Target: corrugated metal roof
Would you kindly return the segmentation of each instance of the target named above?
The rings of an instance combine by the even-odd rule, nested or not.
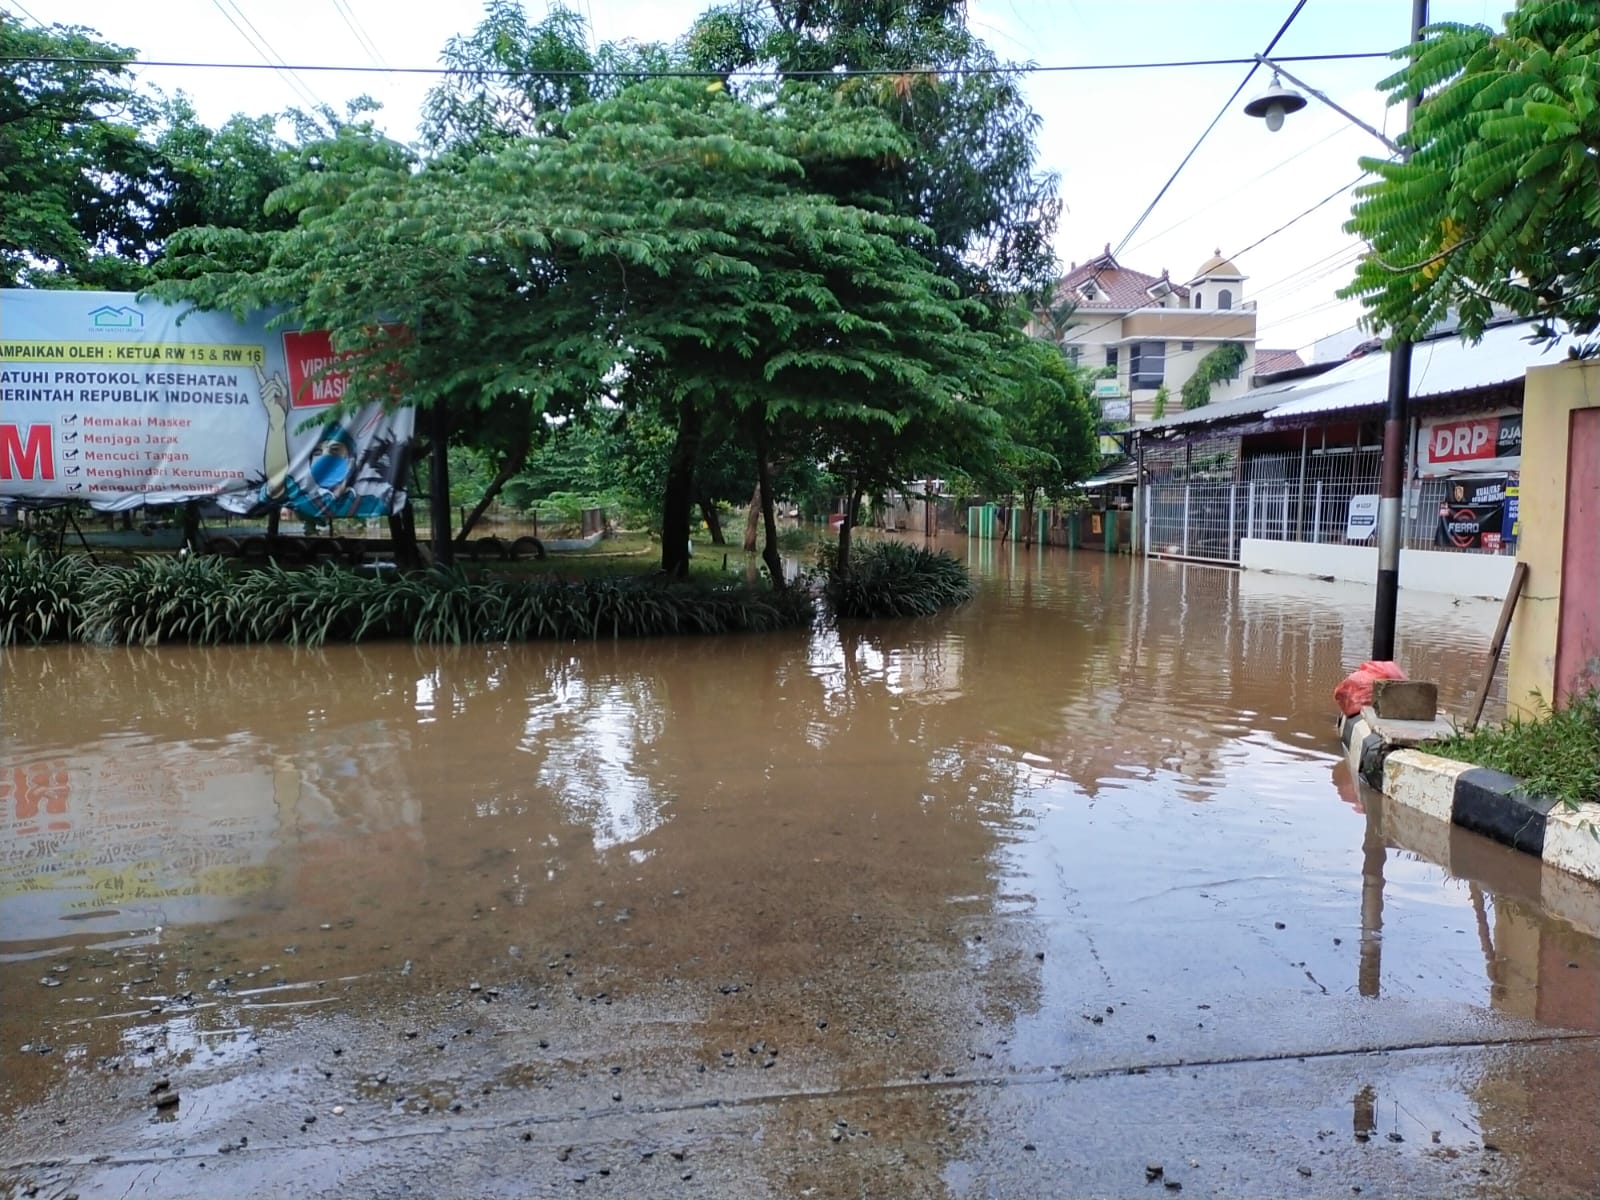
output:
[[[1155,432],[1262,414],[1294,396],[1301,396],[1314,389],[1335,372],[1330,372],[1325,375],[1296,381],[1287,381],[1252,390],[1236,398],[1209,404],[1196,409],[1183,410],[1157,420],[1135,424],[1135,431],[1142,433]]]
[[[1474,346],[1452,336],[1418,344],[1413,349],[1410,398],[1421,399],[1520,381],[1529,367],[1562,361],[1565,341],[1550,349],[1528,342],[1532,324],[1518,323],[1487,329],[1481,341]],[[1279,403],[1264,412],[1268,420],[1276,420],[1383,405],[1386,400],[1390,353],[1377,352],[1349,361],[1297,389],[1275,396]]]

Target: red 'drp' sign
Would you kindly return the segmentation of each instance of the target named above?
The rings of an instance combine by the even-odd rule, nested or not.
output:
[[[327,331],[304,330],[284,333],[283,340],[288,372],[292,406],[296,408],[315,408],[336,404],[342,399],[349,379],[348,372],[336,369],[339,364],[356,357],[352,352],[336,352],[331,345],[331,334]],[[392,335],[399,334],[403,327],[386,325],[383,330]]]
[[[1428,458],[1435,463],[1470,462],[1496,458],[1499,454],[1499,418],[1490,417],[1450,422],[1442,422],[1434,426],[1429,433]]]

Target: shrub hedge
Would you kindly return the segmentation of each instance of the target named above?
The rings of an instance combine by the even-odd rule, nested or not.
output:
[[[70,641],[110,644],[285,642],[300,645],[393,638],[452,643],[769,631],[808,625],[816,615],[813,598],[803,590],[773,593],[746,588],[622,578],[585,581],[472,579],[459,571],[373,578],[332,565],[293,571],[274,565],[242,570],[213,557],[143,558],[130,565],[95,565],[75,554],[56,557],[33,553],[0,556],[0,645]]]
[[[967,568],[945,551],[936,552],[900,541],[877,541],[861,546],[854,552],[849,570],[841,574],[836,568],[827,571],[824,592],[833,611],[840,617],[867,618],[922,616],[970,600],[975,590]]]

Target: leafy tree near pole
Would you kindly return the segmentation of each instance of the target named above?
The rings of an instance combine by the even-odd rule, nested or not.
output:
[[[1417,92],[1425,96],[1401,142],[1408,156],[1395,162],[1362,161],[1379,179],[1360,188],[1347,229],[1368,241],[1370,250],[1341,296],[1361,298],[1374,324],[1396,339],[1415,338],[1455,308],[1464,335],[1478,337],[1498,306],[1542,321],[1541,334],[1553,340],[1558,321],[1580,336],[1600,329],[1600,11],[1592,0],[1524,0],[1507,13],[1504,31],[1459,24],[1433,24],[1417,44],[1394,52],[1409,64],[1382,83],[1394,104]]]
[[[1021,495],[1024,510],[1022,541],[1032,544],[1036,498],[1059,498],[1094,471],[1100,462],[1096,438],[1097,408],[1091,397],[1091,372],[1072,367],[1057,350],[1038,339],[1029,338],[1020,345],[1005,368],[1012,385],[999,406],[1007,437],[1000,448],[1000,475],[1007,490]]]
[[[126,65],[135,52],[99,41],[87,29],[72,27],[31,28],[7,16],[0,18],[0,54],[13,59],[0,74],[0,286],[122,287],[135,275],[147,237],[138,213],[150,197],[151,148],[139,137],[139,125],[150,117],[150,106],[135,89]],[[46,59],[88,59],[94,62],[51,62]]]

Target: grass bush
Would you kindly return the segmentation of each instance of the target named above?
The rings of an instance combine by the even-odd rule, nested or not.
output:
[[[944,550],[936,552],[900,541],[880,541],[857,548],[846,573],[833,568],[826,573],[825,594],[834,612],[840,617],[867,618],[922,616],[969,600],[975,591],[967,569]]]
[[[26,551],[0,554],[0,646],[21,643],[36,644],[78,638],[94,565],[80,556],[54,557],[34,548]]]
[[[1571,699],[1561,710],[1546,708],[1536,720],[1513,717],[1502,725],[1481,728],[1471,733],[1462,733],[1423,747],[1441,756],[1496,769],[1521,779],[1531,794],[1556,798],[1571,808],[1584,801],[1600,801],[1600,691],[1593,690]]]
[[[601,578],[572,582],[546,578],[475,580],[459,570],[383,578],[361,576],[332,565],[293,571],[274,564],[246,571],[213,558],[145,558],[127,566],[95,566],[79,556],[28,556],[0,558],[0,645],[75,640],[104,644],[283,642],[306,646],[389,638],[456,643],[770,631],[807,625],[814,617],[814,598],[802,590],[778,593],[640,578]]]

